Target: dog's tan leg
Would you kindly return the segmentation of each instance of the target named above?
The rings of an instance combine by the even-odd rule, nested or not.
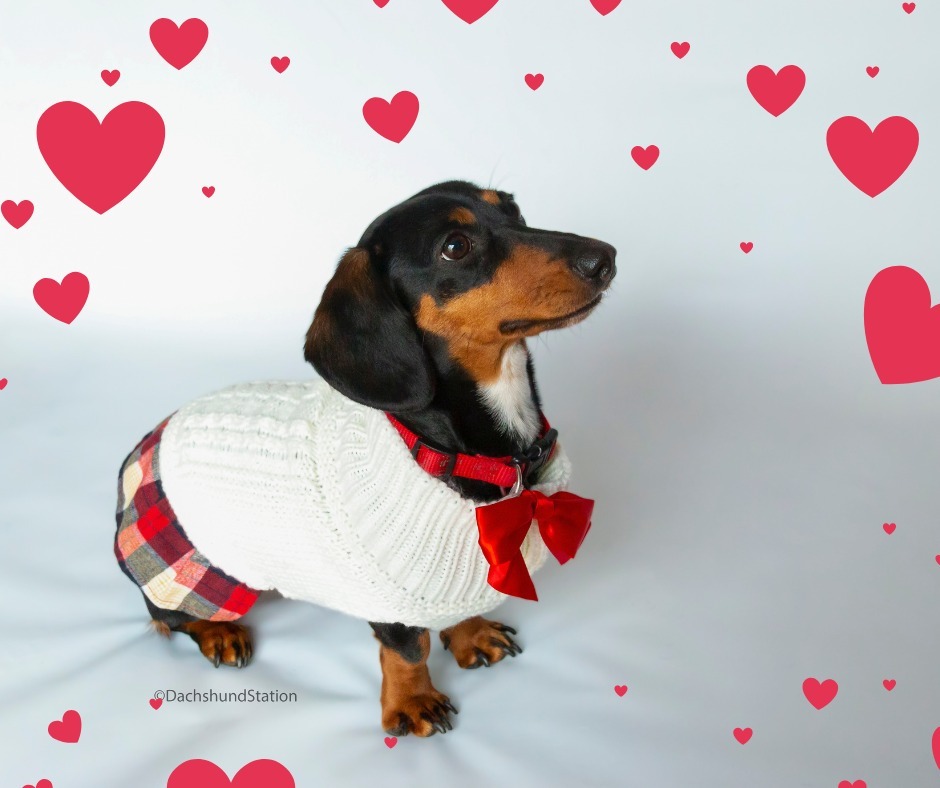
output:
[[[487,620],[480,616],[474,616],[442,631],[440,637],[445,649],[451,650],[460,668],[473,669],[500,661],[507,655],[514,657],[523,650],[510,636],[516,634],[516,630],[498,622]]]
[[[445,733],[453,728],[448,712],[458,713],[447,696],[437,691],[432,684],[426,662],[430,651],[430,636],[428,630],[396,624],[372,624],[380,644],[380,663],[383,675],[381,692],[382,724],[386,732],[399,736],[411,733],[425,738],[437,732]]]
[[[171,628],[188,634],[196,642],[204,656],[218,668],[219,663],[241,668],[249,664],[252,656],[252,642],[249,630],[245,627],[233,622],[197,620],[183,623]]]

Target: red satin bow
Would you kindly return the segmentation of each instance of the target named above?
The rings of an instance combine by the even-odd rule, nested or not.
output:
[[[520,550],[533,520],[537,521],[540,535],[551,553],[562,565],[575,556],[590,527],[594,501],[563,491],[548,496],[535,490],[524,490],[519,495],[475,508],[480,535],[479,544],[489,565],[488,583],[501,593],[537,601],[535,588]]]

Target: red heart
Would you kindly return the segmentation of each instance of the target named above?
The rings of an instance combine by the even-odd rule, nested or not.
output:
[[[776,75],[771,68],[765,65],[758,65],[749,70],[746,81],[749,90],[760,106],[774,116],[779,116],[794,104],[801,94],[805,86],[805,74],[801,68],[795,65],[784,66]]]
[[[935,762],[938,768],[940,768],[940,728],[937,728],[932,735],[932,751]]]
[[[468,24],[472,24],[491,10],[499,0],[442,0],[445,6],[457,16]]]
[[[37,123],[37,139],[42,156],[58,180],[79,200],[101,215],[127,197],[143,180],[155,164],[162,150],[165,134],[164,122],[158,112],[145,103],[133,101],[117,105],[100,123],[94,113],[81,104],[73,102],[61,102],[48,107]]]
[[[890,692],[895,688],[896,684],[896,680],[892,679],[886,679],[883,681],[883,685],[886,690]]]
[[[605,16],[617,8],[620,4],[622,0],[590,0],[591,4],[595,9],[599,13],[603,16]]]
[[[181,69],[188,64],[200,53],[207,41],[208,35],[208,27],[201,19],[195,18],[188,19],[179,26],[169,18],[161,18],[152,23],[150,30],[150,38],[155,48],[162,58],[177,69]]]
[[[750,253],[754,247],[753,242],[741,242],[740,245],[741,250],[746,254]]]
[[[818,710],[823,708],[827,705],[835,698],[838,691],[838,686],[835,680],[827,679],[820,683],[816,678],[807,678],[802,685],[804,695],[811,704]]]
[[[64,277],[61,284],[54,279],[46,278],[39,280],[35,285],[33,291],[34,299],[47,314],[60,321],[70,325],[82,310],[87,300],[90,287],[87,277],[79,272],[72,272]],[[80,719],[77,712],[69,711],[66,716],[72,715],[71,719],[76,719],[80,730]],[[60,723],[51,723],[49,732],[52,733],[52,726]]]
[[[270,62],[275,71],[282,74],[287,69],[291,62],[289,57],[286,56],[282,57],[272,57]]]
[[[383,8],[388,4],[389,0],[373,0],[376,6],[380,7],[378,8]]]
[[[867,783],[863,780],[859,780],[852,782],[844,780],[839,783],[839,788],[867,788]]]
[[[158,710],[163,704],[163,698],[149,698],[149,704],[154,710]]]
[[[919,273],[907,266],[892,266],[879,272],[870,283],[865,297],[864,322],[868,349],[877,375],[883,384],[913,383],[940,377],[940,304],[932,307],[929,287]]]
[[[649,170],[656,162],[659,156],[660,152],[659,148],[655,145],[651,145],[646,148],[639,146],[632,147],[631,154],[633,159],[643,170]]]
[[[871,78],[876,77],[880,71],[880,68],[877,66],[870,66],[866,68],[866,71]]]
[[[8,383],[8,379],[4,377],[4,378],[0,379],[0,391],[1,391],[7,387]]]
[[[397,745],[398,741],[397,737],[385,737],[384,741],[386,746],[390,749],[394,748]]]
[[[735,728],[733,732],[734,738],[742,745],[747,743],[751,739],[753,732],[751,728]]]
[[[68,743],[74,743],[78,742],[81,732],[81,718],[78,712],[74,710],[68,710],[63,715],[62,719],[49,723],[48,728],[49,735],[53,738],[61,742]],[[41,280],[44,282],[52,282],[52,280]],[[66,320],[63,322],[71,322],[71,320]]]
[[[893,116],[885,119],[872,131],[865,122],[855,116],[846,116],[838,119],[832,123],[827,132],[827,144],[830,155],[837,167],[852,184],[871,197],[875,197],[893,184],[905,171],[911,163],[918,149],[919,135],[916,126],[905,117]]]
[[[201,759],[192,759],[177,766],[170,775],[167,782],[167,788],[294,788],[295,783],[292,775],[283,765],[276,761],[268,759],[255,760],[242,767],[230,781],[222,769],[210,761]]]
[[[940,555],[936,555],[938,556],[935,556],[935,560],[938,565],[940,565]]]
[[[904,2],[906,3],[902,3],[902,8],[907,14],[911,14],[916,8],[916,4],[912,2],[910,3]]]
[[[540,73],[536,74],[530,74],[525,75],[525,82],[533,91],[538,89],[544,83],[544,75]]]
[[[121,75],[119,70],[102,70],[100,74],[101,78],[108,86],[113,86],[117,82]]]
[[[390,102],[378,97],[370,98],[363,106],[363,115],[368,125],[380,135],[396,143],[400,143],[410,131],[416,121],[419,109],[419,102],[417,96],[409,91],[401,91],[394,96]]]
[[[24,786],[24,788],[53,788],[52,782],[47,779],[40,779],[34,786],[30,785]]]
[[[202,192],[207,198],[211,198],[215,191],[215,186],[202,186]]]
[[[896,528],[896,523],[883,523],[883,530],[889,535],[893,534]]]
[[[615,685],[614,688],[615,691],[618,696],[623,697],[626,693],[628,691],[628,687],[625,685]]]
[[[0,207],[0,212],[10,225],[16,229],[21,228],[29,220],[33,213],[34,209],[33,203],[29,200],[22,200],[19,204],[11,200],[5,200]]]
[[[687,42],[673,42],[671,45],[671,50],[676,57],[680,59],[684,58],[690,50],[690,44]]]

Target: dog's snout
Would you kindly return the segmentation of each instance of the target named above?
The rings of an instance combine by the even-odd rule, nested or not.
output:
[[[572,267],[579,276],[598,284],[603,284],[609,282],[616,272],[615,258],[616,250],[608,244],[600,242],[596,242],[578,252],[572,260]]]

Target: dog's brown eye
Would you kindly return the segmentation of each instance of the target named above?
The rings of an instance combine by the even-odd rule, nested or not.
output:
[[[472,247],[472,243],[468,237],[460,233],[452,233],[447,238],[443,246],[441,254],[443,258],[449,261],[456,261],[461,259],[469,253]]]

